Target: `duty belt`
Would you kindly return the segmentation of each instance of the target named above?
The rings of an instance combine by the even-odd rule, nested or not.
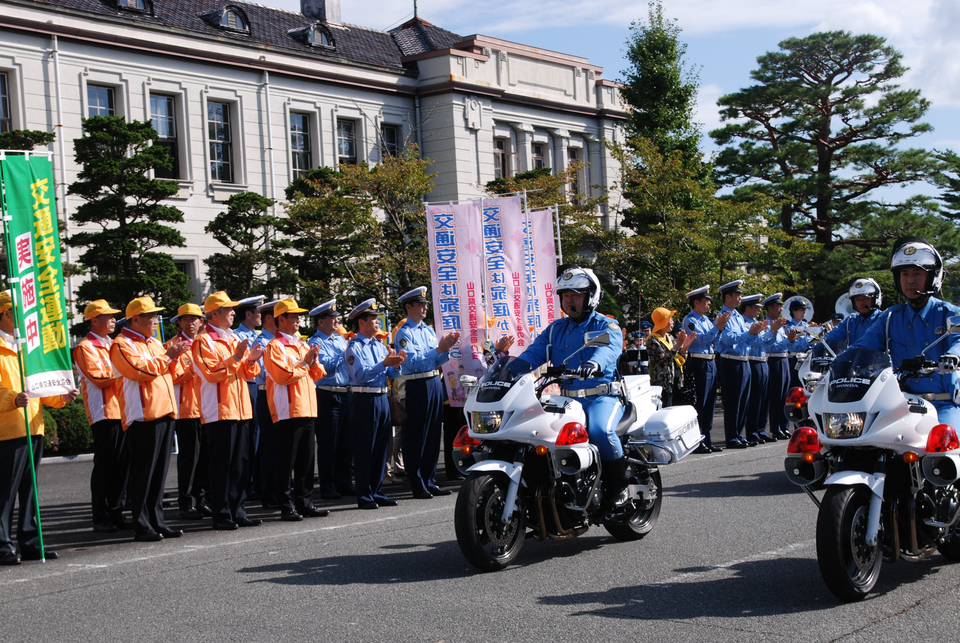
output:
[[[767,356],[748,356],[748,359],[751,361],[763,362],[767,362]]]
[[[806,355],[806,351],[803,351],[799,352],[790,352],[789,355],[791,357],[797,358],[797,357]]]
[[[715,356],[713,353],[695,353],[691,352],[687,354],[690,357],[694,357],[699,359],[710,360],[714,360]]]
[[[353,393],[383,394],[388,392],[388,387],[360,387],[354,386],[350,388]]]
[[[319,390],[342,393],[350,392],[350,387],[344,386],[317,385],[316,388]]]
[[[768,353],[767,356],[769,358],[785,358],[789,356],[789,353],[784,352],[782,353]]]
[[[407,374],[403,375],[405,380],[413,380],[426,379],[438,376],[439,374],[439,370],[435,369],[430,371],[419,373]]]
[[[928,401],[950,401],[953,399],[953,395],[949,393],[913,393],[917,396]]]
[[[736,355],[730,354],[720,354],[723,359],[728,359],[732,360],[745,362],[749,361],[749,357],[745,356]]]
[[[588,389],[561,389],[561,394],[566,397],[581,398],[592,396],[603,396],[611,394],[618,394],[620,390],[619,382],[615,382],[608,384],[602,384],[596,387]]]
[[[266,385],[258,385],[257,388],[261,391],[266,391],[267,388]]]

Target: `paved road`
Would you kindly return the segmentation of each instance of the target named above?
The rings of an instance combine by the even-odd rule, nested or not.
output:
[[[40,467],[49,547],[60,550],[61,560],[0,569],[0,620],[7,636],[40,641],[246,641],[261,640],[360,641],[733,641],[899,641],[934,637],[953,641],[960,626],[960,568],[937,555],[922,563],[885,565],[877,591],[863,603],[842,606],[825,590],[815,560],[815,506],[782,475],[783,442],[708,456],[694,455],[662,471],[666,492],[659,523],[648,537],[637,543],[618,543],[599,528],[566,543],[527,541],[515,565],[495,574],[477,574],[463,559],[456,544],[452,516],[456,496],[420,502],[394,487],[400,506],[366,513],[338,503],[329,517],[290,524],[255,510],[252,514],[269,519],[262,527],[217,533],[204,523],[170,521],[188,530],[184,538],[151,544],[93,534],[88,527],[89,462]]]

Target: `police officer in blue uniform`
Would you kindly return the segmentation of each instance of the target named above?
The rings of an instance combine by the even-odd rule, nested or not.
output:
[[[714,321],[707,316],[712,300],[708,285],[693,290],[685,294],[692,310],[683,318],[683,329],[689,333],[696,333],[696,337],[688,349],[685,366],[685,376],[693,378],[695,393],[695,407],[697,411],[700,429],[704,439],[694,452],[704,454],[722,451],[722,447],[713,445],[711,435],[714,419],[717,391],[717,367],[714,344],[730,317],[730,313],[723,313]]]
[[[255,379],[247,380],[248,391],[250,396],[253,414],[248,435],[248,449],[251,464],[248,497],[254,494],[262,494],[262,488],[258,455],[260,435],[257,407],[258,391]],[[239,300],[240,305],[236,311],[236,319],[240,320],[238,327],[234,331],[240,341],[248,340],[251,347],[258,334],[256,328],[261,322],[261,316],[257,306],[264,301],[265,295],[247,297]],[[261,371],[263,367],[261,359]]]
[[[349,380],[345,356],[348,341],[337,331],[340,321],[340,314],[336,309],[336,300],[332,299],[320,304],[308,313],[315,321],[317,331],[308,341],[308,345],[319,347],[318,360],[328,374],[315,383],[317,400],[318,416],[315,424],[316,428],[318,479],[322,499],[339,500],[345,495],[357,495],[352,480],[353,443],[351,432],[347,430],[347,420],[349,409]]]
[[[400,377],[399,369],[406,357],[406,352],[389,349],[374,336],[380,329],[378,304],[371,298],[358,305],[347,316],[358,324],[358,333],[349,344],[345,352],[348,376],[351,388],[350,411],[351,424],[355,432],[355,446],[354,459],[358,508],[372,510],[385,506],[396,506],[398,501],[388,498],[381,490],[386,467],[387,448],[391,434],[390,413],[388,398],[388,378]]]
[[[394,342],[396,347],[407,353],[401,369],[405,384],[405,408],[408,416],[401,435],[404,468],[411,485],[414,498],[421,499],[450,495],[451,491],[439,488],[435,479],[440,450],[443,408],[443,393],[439,367],[449,360],[448,350],[460,340],[460,332],[450,333],[438,340],[436,333],[424,320],[428,308],[427,287],[418,287],[402,295],[397,301],[404,307],[407,320],[397,331]]]
[[[832,345],[837,342],[843,342],[849,347],[858,341],[881,315],[879,308],[882,302],[882,294],[879,284],[871,278],[856,278],[851,284],[848,293],[851,302],[855,310],[853,314],[848,315],[826,334],[826,338]]]
[[[260,435],[255,459],[259,472],[261,500],[263,507],[272,509],[279,508],[278,499],[276,493],[275,474],[277,466],[278,449],[277,436],[270,413],[266,390],[266,371],[261,357],[259,361],[260,371],[253,383],[256,389],[257,402],[254,409],[257,426]],[[274,316],[274,308],[279,299],[256,306],[260,319],[261,331],[254,336],[249,345],[251,349],[259,344],[264,351],[277,332]]]
[[[509,368],[515,374],[528,372],[548,362],[558,366],[584,346],[584,334],[593,331],[606,331],[611,336],[609,345],[583,349],[566,364],[567,368],[578,372],[580,378],[568,384],[570,388],[561,390],[563,395],[578,399],[586,412],[590,442],[597,446],[602,462],[602,471],[608,483],[622,482],[626,477],[627,463],[623,455],[622,444],[614,432],[623,412],[614,387],[616,364],[622,352],[623,332],[615,321],[595,311],[601,296],[600,283],[593,271],[573,266],[564,271],[558,280],[557,292],[561,300],[561,309],[567,315],[551,323],[520,356],[510,363]]]
[[[741,303],[743,280],[736,280],[720,286],[720,293],[724,304],[720,314],[729,314],[729,318],[714,346],[719,357],[718,372],[722,387],[724,414],[724,425],[727,448],[740,449],[758,445],[757,441],[744,438],[743,433],[745,426],[750,390],[750,371],[749,347],[760,341],[759,333],[767,328],[768,323],[758,321],[751,324],[736,309]]]
[[[810,325],[806,319],[809,309],[805,300],[798,297],[793,297],[789,304],[789,314],[786,327],[788,331],[795,331],[803,341],[795,346],[789,354],[790,388],[801,386],[798,369],[804,352],[808,347],[807,339],[810,335],[809,331]]]
[[[766,433],[766,428],[769,405],[769,373],[767,351],[776,341],[778,332],[787,323],[782,318],[769,321],[770,326],[758,335],[760,340],[749,347],[748,354],[751,372],[750,379],[750,394],[747,407],[747,416],[745,426],[748,441],[763,443],[775,441],[777,438]],[[743,317],[751,324],[756,322],[761,308],[762,293],[742,298],[741,303]]]
[[[917,237],[904,237],[895,243],[891,264],[895,288],[908,302],[896,305],[883,312],[854,346],[889,352],[894,367],[899,367],[904,359],[916,357],[925,349],[949,331],[948,317],[960,314],[960,308],[935,297],[942,285],[944,274],[943,261],[936,249],[924,239]],[[958,404],[958,383],[957,370],[960,365],[960,333],[952,334],[925,353],[924,358],[938,362],[938,371],[928,376],[901,380],[901,389],[929,400],[937,410],[939,422],[956,427],[960,425],[960,408]]]
[[[785,324],[775,331],[776,339],[766,350],[769,378],[768,413],[771,439],[786,439],[790,438],[789,423],[784,413],[784,403],[790,387],[789,353],[807,350],[806,340],[798,337],[796,330],[787,330]],[[781,298],[783,294],[778,292],[764,299],[761,303],[766,312],[767,318],[771,323],[784,319],[782,315],[784,303]]]

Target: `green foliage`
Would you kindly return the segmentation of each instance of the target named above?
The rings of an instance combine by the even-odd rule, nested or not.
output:
[[[31,151],[40,146],[46,146],[53,142],[56,138],[55,133],[47,132],[36,130],[14,130],[0,133],[0,149],[5,150],[18,150]]]
[[[83,405],[82,399],[78,398],[73,402],[68,403],[61,409],[43,406],[45,424],[44,439],[44,446],[46,454],[71,455],[89,451],[93,444],[93,435]]]
[[[89,278],[78,289],[76,303],[79,311],[91,300],[103,298],[121,307],[137,296],[150,295],[159,306],[174,310],[191,297],[187,276],[178,269],[169,255],[157,248],[185,246],[184,238],[176,228],[167,224],[184,222],[181,210],[161,202],[178,192],[177,181],[152,179],[148,174],[151,169],[171,167],[172,161],[166,147],[150,145],[157,135],[150,122],[125,122],[122,117],[96,117],[83,120],[84,136],[74,141],[75,161],[83,167],[67,191],[84,199],[71,218],[82,229],[67,241],[72,247],[85,248],[79,258],[79,265],[87,271]]]
[[[295,281],[279,250],[273,243],[279,223],[278,219],[266,213],[275,202],[254,192],[243,192],[232,196],[226,200],[227,211],[218,215],[205,227],[205,231],[228,249],[230,253],[215,253],[206,259],[207,275],[216,290],[223,290],[235,297],[258,295],[272,296],[276,292],[292,292],[291,283]]]

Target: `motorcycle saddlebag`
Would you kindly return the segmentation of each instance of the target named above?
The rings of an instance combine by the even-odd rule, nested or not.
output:
[[[696,410],[690,405],[672,407],[658,411],[652,414],[640,431],[640,437],[651,442],[659,443],[675,454],[678,460],[684,457],[694,450],[700,443],[702,438],[699,426]]]

